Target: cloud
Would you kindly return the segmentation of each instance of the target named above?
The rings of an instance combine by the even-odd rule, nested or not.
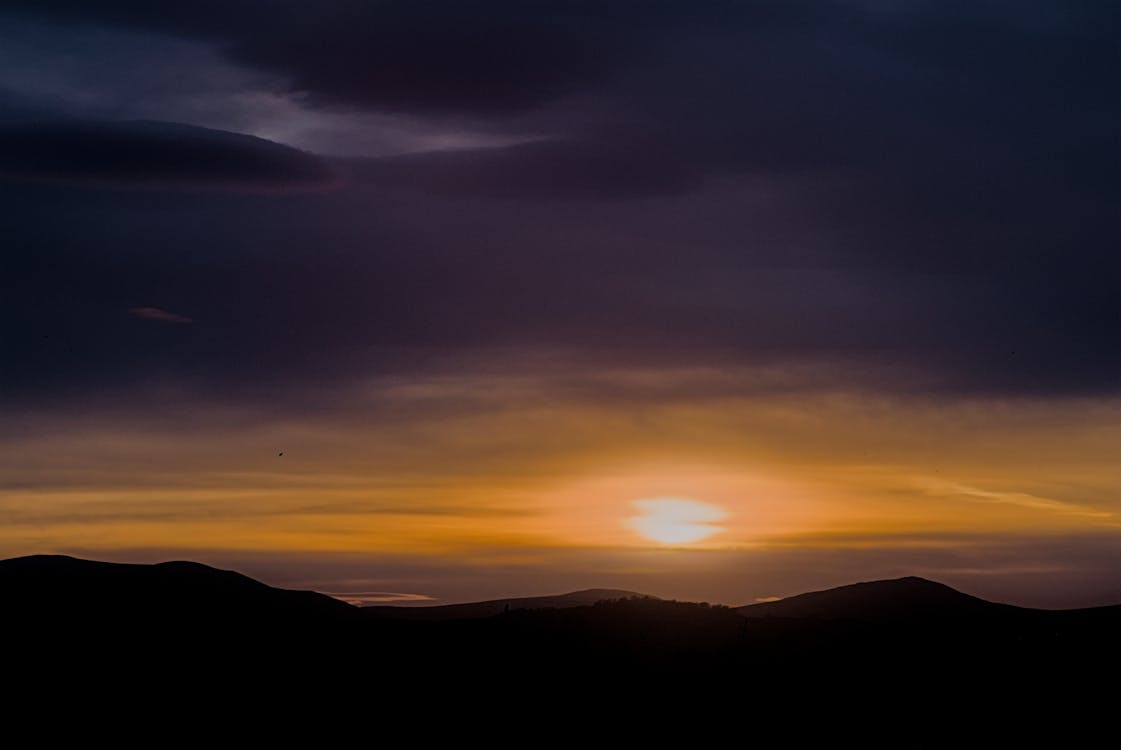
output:
[[[650,144],[597,142],[573,140],[545,140],[497,148],[446,150],[375,159],[349,160],[345,165],[356,179],[385,186],[402,187],[427,193],[528,200],[579,198],[586,199],[607,199],[653,197],[683,193],[700,185],[700,175]]]
[[[169,323],[182,324],[188,324],[194,322],[191,318],[154,307],[136,307],[129,309],[129,313],[142,319]]]
[[[330,171],[319,158],[292,148],[250,136],[171,123],[151,122],[101,122],[70,120],[59,120],[43,122],[0,125],[0,179],[96,184],[124,187],[221,187],[263,189],[289,189],[321,186],[330,180]]]
[[[1115,513],[1081,504],[1039,496],[1023,492],[994,491],[935,479],[929,479],[920,483],[929,493],[948,496],[956,495],[970,498],[982,502],[1005,504],[1064,515],[1101,519],[1115,518]]]
[[[628,393],[620,373],[709,370],[730,373],[720,388],[747,391],[791,373],[796,387],[947,397],[1117,395],[1121,379],[1116,202],[1121,170],[1115,144],[1118,99],[1100,96],[1114,76],[1111,4],[1089,4],[1054,14],[1043,4],[976,3],[965,9],[924,2],[888,10],[871,3],[487,3],[321,3],[206,2],[175,10],[146,3],[54,1],[7,4],[36,19],[22,62],[31,70],[36,48],[51,47],[51,20],[66,20],[65,50],[86,24],[131,29],[113,71],[148,60],[168,33],[225,60],[211,69],[223,101],[262,111],[295,140],[329,142],[259,102],[267,93],[253,75],[234,76],[230,59],[288,79],[301,106],[375,124],[406,110],[418,133],[473,131],[514,146],[329,162],[348,182],[331,191],[149,191],[116,201],[113,191],[123,185],[312,187],[323,183],[324,160],[240,135],[213,136],[247,158],[191,150],[194,132],[132,123],[57,125],[40,134],[14,124],[9,159],[41,184],[8,182],[1,227],[12,252],[0,301],[0,330],[13,355],[5,365],[5,393],[19,399],[64,386],[93,392],[109,383],[178,380],[212,397],[340,387],[389,374],[421,378],[452,372],[541,371],[586,381],[609,372],[605,388]],[[173,347],[142,326],[120,327],[119,311],[147,299],[225,325],[204,338],[185,328]],[[119,159],[105,128],[141,143],[133,160]],[[199,116],[216,105],[194,79],[187,96]],[[176,88],[175,67],[160,79]]]
[[[407,603],[432,602],[436,601],[433,597],[422,594],[377,591],[365,592],[346,592],[324,591],[329,595],[356,606],[382,605],[387,604],[396,605]]]
[[[135,384],[180,377],[210,396],[298,393],[308,384],[333,383],[333,387],[394,373],[420,377],[495,371],[573,375],[578,385],[598,377],[625,398],[652,390],[619,386],[631,371],[724,372],[721,392],[756,391],[763,380],[782,386],[899,393],[1043,396],[1116,393],[1121,372],[1110,286],[1117,259],[1071,261],[1078,249],[972,273],[906,268],[895,257],[882,264],[846,254],[829,242],[839,223],[816,212],[822,186],[719,179],[682,193],[651,195],[604,188],[596,172],[555,190],[580,200],[550,199],[548,180],[538,182],[539,196],[498,197],[457,187],[440,191],[441,158],[432,157],[433,173],[397,168],[373,182],[355,182],[328,192],[270,193],[144,191],[142,201],[114,201],[108,192],[10,184],[2,228],[12,254],[8,262],[0,325],[12,356],[5,364],[6,396],[20,399],[70,386],[89,392],[125,378]],[[224,323],[219,329],[173,342],[150,340],[143,327],[121,327],[120,312],[139,300],[157,300],[164,309]],[[492,172],[505,196],[519,183]],[[1025,220],[1048,227],[1053,217],[1036,215]],[[694,387],[702,394],[715,384],[701,377]]]
[[[116,25],[205,40],[219,45],[233,61],[287,75],[293,88],[327,102],[427,113],[509,114],[524,111],[603,80],[616,68],[639,55],[649,43],[651,28],[665,28],[701,15],[681,1],[664,3],[652,13],[630,4],[556,0],[526,4],[515,0],[489,0],[483,3],[442,2],[418,4],[404,0],[372,4],[359,0],[342,0],[284,8],[257,0],[203,1],[185,12],[162,9],[135,2],[85,3],[60,0],[44,3],[16,1],[7,8],[46,19]]]

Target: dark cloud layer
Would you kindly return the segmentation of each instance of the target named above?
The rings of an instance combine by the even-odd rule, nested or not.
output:
[[[0,125],[0,179],[106,183],[119,186],[221,186],[259,188],[305,187],[323,184],[331,177],[324,161],[293,148],[251,136],[170,123],[148,122],[94,122],[60,120]]]
[[[282,76],[311,111],[398,112],[533,141],[502,148],[447,151],[333,163],[347,183],[299,195],[117,190],[137,182],[285,186],[319,184],[326,172],[320,159],[258,139],[153,124],[57,123],[43,129],[10,124],[0,135],[0,159],[9,175],[101,183],[102,188],[6,182],[0,227],[7,247],[0,299],[0,330],[6,345],[0,398],[29,398],[171,379],[217,394],[278,382],[297,392],[386,372],[407,372],[552,353],[573,368],[811,366],[830,387],[939,393],[1060,395],[1121,392],[1121,268],[1119,60],[1114,49],[1121,16],[1116,3],[634,2],[328,3],[202,2],[189,5],[55,0],[4,3],[4,10],[56,24],[113,26],[173,35],[216,46],[229,60]],[[190,326],[147,326],[128,310],[155,305],[193,319]]]
[[[327,102],[368,105],[428,113],[517,113],[600,81],[619,66],[638,57],[669,30],[744,15],[729,4],[705,8],[680,0],[650,3],[579,0],[490,0],[482,3],[339,0],[281,5],[262,0],[204,1],[179,10],[129,0],[92,3],[63,0],[42,3],[13,0],[5,5],[36,17],[90,24],[107,23],[211,41],[221,46],[233,60],[287,74],[296,88],[309,92]]]
[[[1086,65],[1116,66],[1110,45],[1118,26],[1117,5],[1102,0],[1060,5],[1047,1],[913,2],[898,5],[857,0],[757,0],[750,2],[647,0],[487,0],[483,2],[330,0],[317,3],[278,3],[267,0],[202,0],[182,9],[131,0],[6,0],[4,9],[26,16],[64,22],[140,29],[215,42],[234,60],[289,75],[294,87],[335,102],[434,113],[510,114],[609,81],[611,73],[635,65],[655,67],[686,41],[700,40],[712,50],[731,43],[735,78],[747,89],[771,78],[830,97],[839,95],[862,107],[887,103],[845,76],[856,65],[879,87],[890,89],[940,80],[968,85],[977,105],[993,94],[1012,110],[1030,111],[1039,101],[1012,99],[1037,93],[1040,87],[1063,87],[1058,96],[1070,96],[1069,75],[1086,75]],[[877,52],[896,57],[898,71],[872,70]],[[935,106],[916,90],[911,98],[891,102],[889,106]],[[728,71],[706,65],[709,81],[721,82]],[[694,54],[677,66],[681,74],[705,58]],[[841,67],[823,67],[821,63],[843,55]],[[1099,86],[1109,83],[1100,68],[1093,72]],[[837,91],[816,88],[830,82]]]

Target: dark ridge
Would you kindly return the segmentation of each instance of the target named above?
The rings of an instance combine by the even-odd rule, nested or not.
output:
[[[278,623],[343,618],[357,614],[353,606],[316,592],[278,589],[232,571],[216,569],[196,562],[176,561],[151,565],[99,562],[58,555],[37,555],[0,561],[0,596],[9,626],[25,622],[72,622],[79,618],[85,626],[124,624],[131,627],[232,626],[248,623]]]
[[[806,593],[771,602],[764,602],[739,607],[735,610],[747,617],[772,617],[838,619],[888,619],[955,618],[975,615],[1029,611],[1014,606],[994,603],[963,593],[943,584],[914,576],[858,583],[825,590]]]
[[[486,716],[499,742],[527,716],[547,729],[567,712],[587,711],[605,722],[628,721],[633,705],[653,720],[636,722],[649,740],[665,741],[666,727],[683,724],[690,731],[722,717],[755,719],[790,736],[796,726],[799,746],[854,736],[867,748],[878,730],[885,747],[946,747],[972,735],[978,718],[992,718],[1006,747],[1009,713],[993,712],[994,697],[1032,715],[1055,715],[1057,702],[1067,699],[1082,722],[1088,701],[1121,665],[1117,637],[1121,606],[1069,611],[1040,611],[993,604],[916,577],[858,584],[772,603],[761,610],[798,609],[806,615],[758,616],[720,606],[633,596],[627,591],[596,589],[569,594],[406,610],[463,611],[482,605],[495,613],[413,620],[373,615],[320,594],[276,589],[236,573],[189,562],[136,565],[94,562],[59,556],[33,556],[0,562],[0,625],[5,635],[4,677],[10,693],[6,717],[38,712],[36,727],[74,726],[87,733],[107,717],[160,717],[167,728],[203,726],[209,738],[222,736],[231,720],[256,737],[270,729],[288,737],[291,718],[308,715],[318,728],[343,722],[345,732],[407,728],[461,737]],[[1061,746],[1093,744],[1072,739],[1072,722],[1063,721]],[[918,727],[924,742],[909,743],[900,726]],[[893,717],[889,721],[867,720],[870,712]],[[374,713],[375,723],[349,721]],[[1038,740],[1039,730],[1029,721],[1031,740]],[[89,719],[74,722],[82,709]]]
[[[593,588],[564,594],[492,600],[458,604],[413,606],[375,605],[362,607],[362,612],[368,616],[377,618],[407,620],[441,620],[470,619],[491,617],[511,610],[562,609],[592,605],[602,601],[635,598],[656,600],[656,598],[625,590]]]

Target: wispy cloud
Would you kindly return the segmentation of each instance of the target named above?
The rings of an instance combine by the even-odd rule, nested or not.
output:
[[[435,601],[434,597],[421,594],[410,593],[374,591],[370,592],[322,592],[356,606],[360,606],[380,604],[398,604]]]
[[[138,318],[160,322],[180,324],[189,324],[195,322],[190,317],[170,312],[161,308],[153,307],[135,307],[129,309],[129,313]]]
[[[1116,514],[1085,505],[1014,491],[993,491],[962,484],[937,480],[925,480],[924,487],[932,494],[945,494],[959,496],[982,502],[1013,505],[1026,508],[1088,518],[1111,518]]]

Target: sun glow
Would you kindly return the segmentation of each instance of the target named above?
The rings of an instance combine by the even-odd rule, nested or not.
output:
[[[639,513],[626,519],[626,525],[641,536],[649,540],[665,544],[690,544],[704,539],[723,530],[721,526],[714,524],[727,518],[727,512],[718,506],[693,500],[680,498],[635,499],[631,504]]]

